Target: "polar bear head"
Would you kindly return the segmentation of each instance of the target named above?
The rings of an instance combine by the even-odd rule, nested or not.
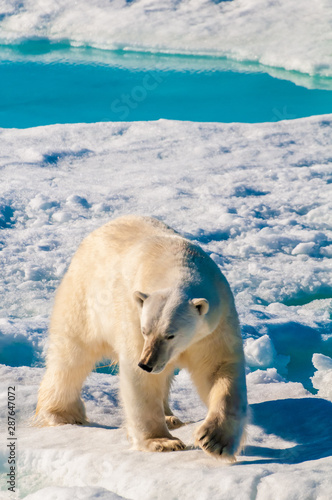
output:
[[[161,290],[151,294],[147,294],[137,291],[134,295],[140,313],[141,331],[144,338],[144,346],[139,363],[139,367],[148,372],[158,373],[162,371],[168,362],[173,359],[187,348],[192,343],[199,333],[204,336],[206,330],[205,317],[209,310],[209,303],[207,299],[203,298],[191,298],[184,293],[177,290]]]

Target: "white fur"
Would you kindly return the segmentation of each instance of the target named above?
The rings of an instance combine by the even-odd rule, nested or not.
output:
[[[168,394],[174,367],[184,367],[188,369],[202,399],[208,407],[207,417],[196,432],[196,443],[212,455],[232,458],[239,447],[244,425],[247,407],[243,349],[233,297],[228,284],[216,265],[201,248],[183,238],[161,222],[145,217],[128,216],[114,220],[93,232],[83,241],[75,255],[57,293],[50,328],[50,344],[47,357],[47,370],[41,385],[36,413],[40,425],[83,424],[87,422],[83,403],[80,396],[83,381],[98,360],[106,356],[119,363],[121,394],[126,416],[128,434],[138,450],[164,451],[183,449],[185,445],[170,434],[168,428],[176,428],[182,424],[172,413],[168,404]]]

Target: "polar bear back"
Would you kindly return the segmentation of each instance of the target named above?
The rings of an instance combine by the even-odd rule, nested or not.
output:
[[[234,311],[233,297],[226,280],[213,260],[198,246],[181,236],[165,224],[155,219],[137,216],[126,216],[114,220],[97,229],[85,238],[74,256],[57,294],[55,309],[55,316],[60,317],[58,310],[65,310],[67,302],[73,304],[85,304],[84,310],[79,311],[80,321],[85,324],[92,337],[100,336],[100,331],[108,332],[118,326],[119,318],[125,316],[127,322],[130,316],[133,322],[138,321],[137,310],[133,293],[138,291],[148,294],[167,289],[175,290],[181,288],[189,298],[204,298],[209,302],[210,308],[207,320],[213,324],[217,324],[221,315],[227,316],[230,311]]]
[[[82,243],[76,255],[79,259],[79,268],[82,269],[82,260],[87,260],[86,265],[90,270],[90,274],[105,276],[111,274],[121,273],[122,278],[132,290],[140,290],[148,293],[173,286],[180,280],[190,280],[190,286],[198,288],[196,295],[201,287],[214,290],[222,288],[221,293],[225,293],[226,281],[218,267],[202,249],[185,238],[165,224],[153,218],[138,216],[124,216],[108,223],[91,233]],[[75,256],[73,260],[73,267],[75,267]]]

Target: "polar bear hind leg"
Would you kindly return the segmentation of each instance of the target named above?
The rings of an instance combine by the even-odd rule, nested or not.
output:
[[[43,426],[53,426],[67,424],[78,424],[83,425],[88,422],[86,416],[84,404],[80,396],[82,386],[85,379],[92,369],[96,361],[96,359],[86,347],[80,346],[67,338],[64,342],[51,342],[48,355],[47,365],[47,369],[39,390],[38,401],[35,419],[35,424]]]
[[[169,405],[169,400],[168,402],[171,385],[174,377],[174,373],[167,378],[166,385],[166,393],[164,399],[164,410],[166,422],[166,424],[169,430],[173,430],[185,425],[179,418],[174,415]]]

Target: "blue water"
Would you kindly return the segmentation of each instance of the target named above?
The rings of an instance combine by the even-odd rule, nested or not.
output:
[[[332,113],[332,90],[309,89],[287,80],[273,77],[263,72],[246,71],[246,65],[238,65],[236,70],[209,68],[209,64],[193,64],[195,57],[178,69],[168,68],[167,64],[157,69],[158,65],[146,64],[146,56],[135,55],[135,64],[126,64],[126,57],[117,56],[116,63],[101,63],[90,57],[85,61],[50,60],[23,54],[21,58],[10,58],[7,53],[0,62],[0,127],[14,127],[21,128],[58,123],[153,120],[163,118],[180,120],[226,122],[254,122],[277,121],[327,113]],[[53,51],[48,49],[48,55]]]

